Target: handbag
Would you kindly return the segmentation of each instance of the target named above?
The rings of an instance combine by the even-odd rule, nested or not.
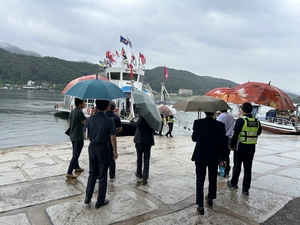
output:
[[[65,132],[66,135],[70,136],[70,126]]]

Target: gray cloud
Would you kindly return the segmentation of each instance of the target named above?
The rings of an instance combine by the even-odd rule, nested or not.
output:
[[[0,41],[9,43],[24,49],[36,51],[44,56],[51,56],[74,61],[85,60],[95,63],[104,58],[106,50],[114,51],[124,46],[119,41],[119,36],[129,37],[133,45],[132,52],[137,56],[140,51],[147,57],[147,69],[165,65],[172,68],[187,70],[200,75],[206,75],[233,80],[238,83],[243,83],[249,81],[271,82],[275,86],[292,91],[298,91],[298,84],[300,67],[298,61],[300,54],[299,41],[300,2],[291,0],[237,1],[216,0],[212,1],[198,0],[105,0],[101,1],[93,0],[53,0],[49,1],[29,0],[12,0],[0,3]]]

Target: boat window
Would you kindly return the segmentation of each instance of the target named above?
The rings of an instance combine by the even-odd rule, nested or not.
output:
[[[123,80],[131,80],[130,77],[130,73],[123,73]],[[138,76],[139,75],[134,73],[133,75],[134,77],[133,76],[134,81],[137,81]]]
[[[120,80],[120,73],[116,72],[111,72],[110,75],[111,75],[111,79],[118,80]]]
[[[139,82],[143,82],[144,80],[144,76],[142,75],[140,75]]]

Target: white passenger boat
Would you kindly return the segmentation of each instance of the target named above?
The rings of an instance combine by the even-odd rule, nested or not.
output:
[[[133,134],[134,128],[129,125],[129,119],[136,117],[136,111],[133,103],[134,103],[132,92],[135,88],[144,92],[146,92],[153,100],[153,93],[150,85],[144,82],[145,68],[145,62],[146,64],[145,56],[139,52],[138,60],[136,60],[132,52],[130,61],[127,57],[126,51],[123,47],[120,51],[116,51],[115,55],[111,51],[107,51],[105,60],[99,62],[100,67],[104,68],[104,72],[97,74],[107,79],[115,84],[126,94],[127,98],[119,99],[115,99],[117,107],[116,113],[120,117],[123,127],[124,134]],[[64,96],[64,101],[60,103],[55,104],[55,109],[58,113],[65,112],[69,113],[74,107],[74,96]],[[87,101],[86,108],[82,110],[87,117],[95,105],[95,99],[91,99]],[[96,74],[92,75],[88,75],[90,80],[96,78]],[[74,79],[79,81],[84,80],[85,76],[80,78]],[[95,78],[91,78],[90,76],[94,76]],[[69,83],[74,82],[74,80]]]
[[[253,108],[252,114],[258,119],[260,120],[261,124],[263,130],[266,130],[273,133],[282,134],[300,134],[299,108],[300,104],[295,106],[296,110],[294,112],[290,112],[290,114],[281,112],[282,113],[278,113],[278,111],[274,108],[262,105],[256,104],[252,104]],[[228,103],[228,104],[231,108],[231,114],[234,118],[238,118],[240,113],[239,105],[238,104]]]

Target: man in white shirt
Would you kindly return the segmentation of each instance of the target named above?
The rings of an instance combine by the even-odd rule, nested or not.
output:
[[[223,145],[227,147],[226,152],[226,156],[225,160],[227,163],[226,162],[225,172],[225,176],[228,176],[231,168],[230,165],[230,151],[229,146],[231,138],[233,133],[234,123],[234,118],[229,114],[228,114],[227,110],[222,110],[220,115],[218,116],[217,120],[224,123],[225,125],[226,133],[226,137],[228,137],[224,140],[227,142]]]

